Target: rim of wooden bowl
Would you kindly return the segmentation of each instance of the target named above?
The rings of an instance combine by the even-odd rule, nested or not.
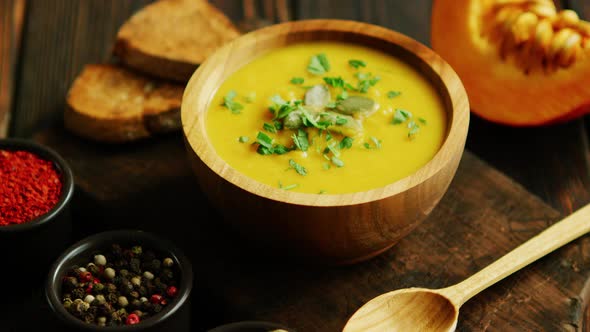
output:
[[[223,46],[210,56],[194,73],[186,86],[181,107],[181,119],[184,133],[187,144],[202,162],[219,176],[236,186],[253,194],[273,200],[292,204],[323,207],[353,205],[376,201],[398,194],[416,186],[434,176],[451,161],[456,145],[463,145],[466,137],[469,123],[469,106],[466,92],[458,76],[451,67],[431,49],[411,38],[389,29],[366,23],[343,20],[319,19],[296,21],[275,25],[248,33]],[[420,67],[434,75],[427,79],[438,89],[448,114],[447,135],[440,149],[431,160],[415,172],[399,180],[381,187],[361,192],[338,194],[316,194],[287,191],[267,185],[249,177],[234,169],[217,154],[206,133],[205,120],[208,107],[219,86],[234,72],[254,59],[273,49],[303,41],[336,40],[341,39],[330,38],[330,34],[338,34],[347,36],[346,42],[363,45],[384,51],[394,48],[403,53],[409,59],[401,59],[415,68]],[[268,42],[281,40],[271,47],[262,47]],[[433,80],[439,80],[443,89],[437,86]],[[380,43],[379,47],[367,44]],[[399,54],[391,54],[400,59]],[[246,50],[252,54],[244,54]],[[314,33],[320,37],[313,37]]]

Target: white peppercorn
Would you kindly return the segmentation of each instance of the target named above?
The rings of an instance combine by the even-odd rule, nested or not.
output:
[[[168,258],[164,258],[163,263],[164,266],[167,267],[171,267],[174,263],[175,262],[171,259],[173,258],[166,257]]]
[[[148,280],[150,280],[154,279],[154,275],[150,272],[149,271],[145,271],[142,276]]]
[[[118,299],[118,304],[122,307],[126,307],[129,303],[126,297],[124,296],[120,296]]]
[[[139,287],[141,284],[141,278],[136,276],[136,277],[131,278],[131,280],[130,280],[133,285]]]
[[[106,268],[104,271],[104,275],[107,279],[111,279],[115,278],[116,274],[114,269],[112,268]]]
[[[93,302],[95,299],[96,298],[92,295],[91,294],[87,295],[84,299],[84,302],[89,303],[89,304]]]
[[[107,261],[105,256],[101,254],[94,256],[94,263],[97,265],[102,266],[106,265]]]

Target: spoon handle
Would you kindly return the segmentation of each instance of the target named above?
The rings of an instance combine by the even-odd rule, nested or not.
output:
[[[453,286],[439,290],[440,293],[446,296],[453,301],[455,305],[460,306],[465,302],[483,290],[522,268],[540,258],[590,231],[590,203],[562,220],[556,223],[491,264],[462,282]]]

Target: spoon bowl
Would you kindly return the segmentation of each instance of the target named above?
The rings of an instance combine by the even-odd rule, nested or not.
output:
[[[441,289],[409,288],[389,292],[372,299],[355,312],[344,327],[343,332],[381,331],[447,332],[456,330],[459,310],[461,305],[480,292],[518,270],[590,231],[590,203],[553,225],[488,266],[460,283]]]
[[[444,295],[436,290],[421,288],[408,288],[394,291],[378,296],[361,307],[350,319],[343,332],[369,331],[435,331],[439,332],[454,331],[457,324],[459,308],[449,299]]]

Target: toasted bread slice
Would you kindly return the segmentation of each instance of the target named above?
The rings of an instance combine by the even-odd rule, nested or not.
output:
[[[86,66],[70,88],[67,98],[67,108],[64,115],[65,127],[79,135],[93,140],[105,142],[122,142],[136,140],[158,134],[177,130],[181,128],[180,115],[180,108],[184,87],[179,85],[167,83],[150,79],[124,68],[113,65],[94,64]]]
[[[238,36],[238,30],[224,14],[205,0],[160,0],[147,6],[132,16],[118,31],[114,52],[126,65],[137,70],[159,77],[183,82],[187,82],[197,66],[219,47]]]

